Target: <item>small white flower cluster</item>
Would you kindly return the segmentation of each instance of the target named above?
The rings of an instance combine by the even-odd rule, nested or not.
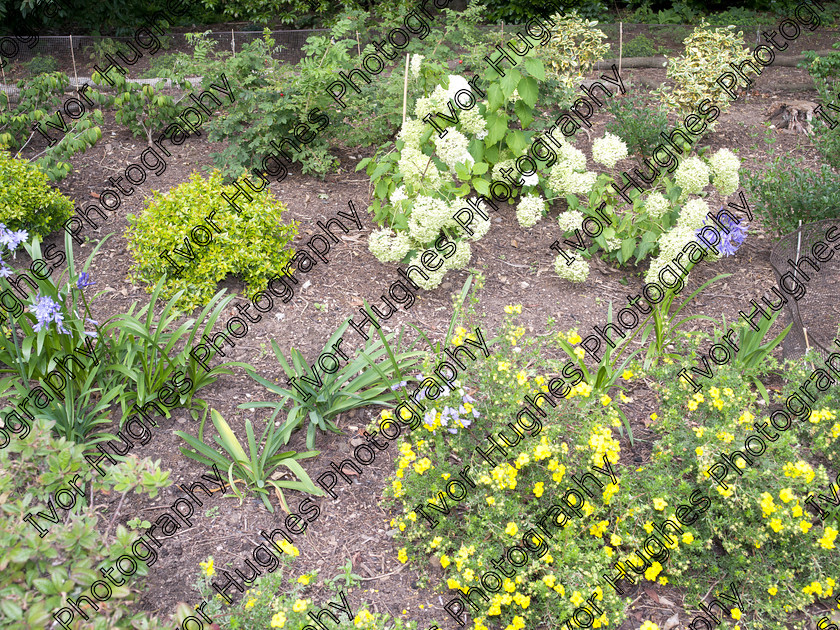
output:
[[[617,136],[610,133],[606,132],[603,138],[599,138],[594,141],[592,147],[592,156],[593,160],[609,168],[613,168],[618,161],[628,156],[628,152],[626,144]]]
[[[448,75],[449,81],[449,86],[447,90],[447,100],[454,99],[456,93],[462,90],[471,91],[471,88],[466,79],[459,75]]]
[[[384,263],[391,262],[399,262],[404,258],[411,248],[411,244],[408,235],[404,232],[399,232],[395,234],[390,228],[384,228],[371,233],[368,240],[368,248],[379,261]]]
[[[415,105],[415,116],[421,121],[426,115],[442,112],[448,113],[448,109],[447,104],[449,97],[446,89],[438,85],[430,96],[418,98]]]
[[[403,176],[406,183],[418,188],[422,187],[434,189],[438,188],[442,182],[442,176],[434,163],[429,161],[429,156],[427,156],[417,149],[407,146],[403,148],[398,165],[398,170]]]
[[[583,213],[577,210],[568,210],[558,216],[558,224],[563,232],[572,232],[577,229],[581,229],[585,217],[584,217]]]
[[[693,198],[685,203],[680,213],[678,223],[683,227],[692,231],[696,230],[703,226],[706,219],[706,215],[709,211],[708,205],[703,199],[697,198]]]
[[[549,173],[548,182],[550,188],[558,194],[589,194],[597,178],[597,173],[586,170],[586,158],[582,151],[565,143],[558,153],[558,162],[554,165]]]
[[[671,205],[668,199],[661,193],[657,191],[649,195],[648,196],[645,202],[645,208],[649,217],[656,219],[663,217],[671,208]]]
[[[462,110],[459,115],[459,122],[462,130],[468,133],[475,135],[482,140],[487,134],[485,118],[480,114],[477,106],[467,110]]]
[[[405,191],[405,186],[398,186],[390,196],[390,200],[391,204],[395,205],[400,202],[409,199]]]
[[[516,216],[520,225],[524,227],[529,228],[536,224],[542,217],[547,208],[546,201],[539,195],[528,194],[522,197],[516,209]]]
[[[682,225],[678,225],[667,232],[661,235],[658,242],[659,246],[659,253],[657,257],[651,261],[650,267],[645,277],[645,283],[659,282],[658,273],[665,267],[672,262],[679,252],[691,241],[695,240],[695,233],[694,229]],[[674,264],[670,268],[673,269],[678,273],[682,272]],[[683,266],[687,261],[683,256]]]
[[[622,243],[622,238],[605,238],[606,242],[606,251],[610,252],[620,250]]]
[[[559,276],[572,282],[580,283],[585,281],[588,277],[590,269],[587,261],[578,255],[570,266],[561,254],[555,260],[554,267],[555,271]]]
[[[456,251],[447,259],[445,261],[444,267],[448,270],[452,269],[459,270],[465,268],[471,259],[472,252],[470,243],[465,240],[459,240],[456,244]]]
[[[709,161],[714,184],[720,195],[726,197],[730,195],[736,191],[740,184],[739,179],[739,171],[741,164],[740,159],[728,149],[721,149],[712,155]]]
[[[685,199],[687,196],[700,193],[709,182],[710,171],[705,162],[696,156],[692,156],[683,160],[678,167],[675,174],[675,183],[682,188],[681,199]]]
[[[438,135],[434,135],[434,143],[437,155],[449,166],[451,172],[455,173],[455,166],[458,164],[467,164],[468,166],[476,162],[468,150],[469,139],[460,132],[454,129],[449,129],[444,137],[441,139]]]
[[[511,95],[508,100],[512,103],[516,103],[519,100],[521,100],[521,97],[518,92],[518,89],[514,89],[513,93]]]
[[[444,200],[419,194],[415,200],[411,215],[408,221],[409,237],[420,244],[426,244],[435,239],[443,227],[457,225],[452,218],[455,210]]]
[[[471,235],[467,234],[465,238],[476,241],[484,237],[488,232],[491,226],[491,221],[480,216],[481,215],[476,214],[474,220],[468,227],[474,233]],[[463,232],[459,225],[458,232]]]
[[[415,54],[411,56],[410,67],[410,73],[413,78],[418,78],[419,76],[421,65],[425,57],[423,55]]]
[[[420,120],[409,118],[407,118],[403,124],[397,138],[403,141],[406,147],[410,147],[419,150],[420,146],[420,139],[426,127],[425,123]]]

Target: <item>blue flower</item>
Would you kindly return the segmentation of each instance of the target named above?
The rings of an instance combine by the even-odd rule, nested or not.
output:
[[[91,281],[89,273],[82,271],[77,281],[77,288],[82,289],[97,283],[95,281]],[[395,390],[397,386],[391,388]]]
[[[744,224],[734,221],[729,216],[724,216],[725,223],[721,221],[729,231],[720,230],[721,241],[716,245],[719,254],[725,256],[733,256],[746,239],[747,233],[747,228]],[[696,229],[695,234],[699,234],[703,227]]]
[[[0,260],[0,277],[7,278],[15,274],[12,269],[6,265],[4,261]]]
[[[34,332],[40,332],[44,326],[49,326],[50,323],[55,323],[58,330],[64,334],[70,334],[68,330],[63,326],[63,316],[60,305],[48,296],[42,296],[39,291],[36,297],[36,302],[33,311],[38,322],[33,327]]]
[[[8,230],[4,224],[0,223],[0,243],[6,246],[10,251],[14,251],[18,246],[28,238],[28,234],[25,230],[15,231]]]

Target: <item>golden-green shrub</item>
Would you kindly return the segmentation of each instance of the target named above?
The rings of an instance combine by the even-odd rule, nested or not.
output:
[[[544,46],[538,49],[538,55],[545,63],[548,76],[559,81],[562,87],[576,90],[578,85],[592,68],[596,62],[604,59],[609,50],[609,45],[603,42],[607,35],[595,27],[599,22],[584,19],[579,16],[574,10],[565,16],[554,14],[549,19],[555,23],[550,41]]]
[[[0,150],[0,222],[12,230],[27,230],[31,235],[36,235],[42,238],[59,229],[63,223],[69,219],[73,212],[73,202],[49,185],[47,175],[26,159],[16,159],[7,152]]]
[[[178,304],[181,308],[190,309],[206,304],[217,290],[217,283],[231,273],[247,283],[246,294],[249,298],[266,287],[268,280],[286,267],[294,252],[286,247],[297,232],[297,223],[283,224],[280,217],[288,207],[272,197],[267,187],[261,192],[248,191],[253,201],[248,201],[241,195],[235,198],[237,191],[233,185],[223,185],[221,172],[213,170],[208,180],[194,172],[189,181],[163,194],[155,190],[141,216],[128,215],[130,227],[126,235],[135,264],[131,280],[145,282],[150,289],[167,272],[163,295],[166,299],[182,289],[184,293]],[[174,246],[188,254],[185,241],[196,226],[208,228],[214,238],[205,246],[197,245],[193,239],[189,243],[194,259],[189,260],[173,251]],[[161,254],[166,254],[182,268],[176,278],[172,265]],[[242,209],[238,214],[222,196],[223,192]],[[219,228],[218,232],[205,221],[206,216]],[[245,191],[248,185],[239,183]]]

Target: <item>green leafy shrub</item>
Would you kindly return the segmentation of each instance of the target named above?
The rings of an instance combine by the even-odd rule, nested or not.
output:
[[[254,201],[248,202],[241,197],[235,200],[242,212],[237,213],[222,197],[223,191],[232,199],[238,191],[232,186],[224,186],[221,173],[214,170],[208,180],[194,172],[189,181],[163,194],[155,190],[146,201],[146,208],[140,216],[128,215],[130,226],[127,232],[128,245],[135,262],[132,278],[153,286],[168,272],[162,295],[167,299],[179,291],[184,291],[179,304],[182,308],[193,308],[207,303],[216,291],[217,283],[230,274],[238,275],[246,284],[249,298],[266,287],[269,279],[287,266],[294,252],[285,248],[297,233],[297,225],[280,223],[286,205],[272,197],[267,187],[260,192],[249,192]],[[204,224],[208,215],[220,230],[205,247],[189,242],[195,259],[189,260],[173,252],[174,247],[188,255],[186,240],[194,227]],[[160,254],[165,252],[184,267],[179,277],[172,277],[174,270]],[[238,185],[247,190],[247,184],[241,181]]]
[[[825,114],[836,121],[836,116],[828,106],[837,105],[838,89],[840,85],[840,52],[833,52],[820,58],[812,51],[805,51],[807,68],[814,81]],[[836,169],[840,167],[840,124],[834,123],[833,127],[820,117],[814,116],[813,125],[815,136],[814,142],[822,154],[827,163]]]
[[[36,55],[30,61],[23,64],[24,66],[31,75],[38,75],[57,71],[58,67],[57,61],[52,57]]]
[[[694,112],[701,102],[708,99],[722,111],[726,111],[731,103],[730,97],[716,81],[720,73],[720,69],[731,63],[738,65],[744,60],[752,58],[749,49],[744,46],[743,32],[735,32],[730,28],[712,28],[703,20],[684,41],[684,52],[682,56],[668,59],[666,76],[675,84],[673,86],[663,85],[658,91],[661,101],[680,118],[684,118],[687,114]],[[710,130],[714,123],[710,123]]]
[[[765,225],[780,235],[794,231],[801,220],[803,224],[823,219],[840,217],[840,177],[827,165],[823,164],[819,170],[812,170],[801,164],[791,163],[788,159],[780,157],[773,161],[765,171],[749,173],[745,179],[745,185],[751,190],[756,212],[761,217]]]
[[[653,107],[647,106],[642,98],[638,96],[613,99],[608,108],[614,119],[607,123],[606,130],[621,138],[626,144],[630,152],[644,158],[650,157],[653,151],[661,142],[660,133],[669,131],[667,116],[661,107]]]
[[[512,1],[498,0],[485,0],[484,4],[488,12],[488,19],[491,23],[524,24],[529,18],[546,16],[551,10],[549,4],[536,0],[516,0]],[[599,0],[571,0],[560,3],[565,11],[574,10],[583,18],[601,20],[607,17],[609,9],[608,4]]]
[[[173,121],[181,112],[182,108],[177,105],[171,96],[157,93],[152,85],[129,82],[119,73],[112,73],[116,76],[111,80],[115,83],[118,94],[114,100],[114,105],[117,110],[115,116],[116,121],[126,126],[134,136],[145,136],[149,145],[152,146],[152,137],[153,133],[162,129]],[[98,72],[94,72],[93,80],[97,83],[106,81]],[[179,87],[186,90],[189,86],[185,80]]]
[[[639,35],[623,44],[622,51],[623,57],[648,57],[660,54],[660,47],[653,41],[649,39],[644,35]]]
[[[51,131],[46,126],[46,118],[55,124],[60,124],[56,112],[62,105],[63,95],[69,84],[69,79],[65,74],[56,72],[38,75],[32,78],[18,81],[17,86],[20,91],[20,100],[14,108],[9,107],[9,97],[4,93],[0,93],[0,148],[21,149],[33,135],[33,125],[41,122],[43,131]],[[45,149],[42,156],[34,161],[54,182],[65,177],[73,169],[68,159],[94,145],[101,137],[101,129],[94,125],[103,121],[101,109],[85,112],[78,120],[72,120],[64,116],[64,123],[69,128],[56,144]],[[112,99],[95,91],[87,91],[86,96],[100,106],[108,105]]]
[[[48,184],[47,175],[28,160],[14,158],[5,151],[0,151],[0,222],[14,230],[26,230],[40,237],[44,237],[61,228],[62,224],[72,216],[74,203]]]
[[[89,497],[92,489],[142,493],[155,497],[159,488],[171,485],[168,474],[147,458],[130,458],[116,466],[111,466],[105,479],[95,473],[83,457],[84,446],[51,436],[51,424],[37,419],[25,440],[14,439],[6,448],[0,449],[0,468],[6,472],[0,478],[0,543],[6,552],[0,562],[0,626],[7,628],[48,628],[53,622],[52,613],[86,592],[92,583],[102,577],[98,570],[113,567],[114,559],[125,553],[132,554],[131,547],[137,535],[118,524],[114,538],[103,539],[98,513],[86,500],[79,498],[69,510],[67,518],[49,526],[49,532],[42,538],[36,528],[22,520],[27,514],[47,511],[47,503],[52,493],[67,486],[67,481],[77,474],[81,476],[80,486]],[[141,591],[142,579],[148,572],[147,562],[137,562],[137,573],[122,586],[113,588],[112,600],[98,611],[89,611],[92,619],[85,627],[100,630],[115,628],[144,628],[148,630],[167,627],[146,612],[131,613],[125,603],[136,600]],[[48,524],[37,518],[39,524]]]

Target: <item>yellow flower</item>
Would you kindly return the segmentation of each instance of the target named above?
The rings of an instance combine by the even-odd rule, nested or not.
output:
[[[200,566],[203,570],[206,576],[211,577],[215,575],[214,562],[212,556],[205,562],[201,562]]]
[[[824,531],[824,535],[818,541],[823,548],[831,550],[835,548],[834,541],[837,536],[839,532],[835,529],[829,526],[826,526]]]
[[[282,612],[278,612],[271,618],[271,628],[281,628],[285,625],[286,621],[286,615]]]
[[[656,578],[663,569],[662,565],[659,562],[655,561],[644,573],[646,579],[654,582]]]
[[[445,554],[440,557],[440,562],[442,567],[445,568],[449,566],[451,562],[449,558],[446,554]]]
[[[654,508],[658,511],[663,511],[667,505],[667,503],[664,499],[660,498],[654,498],[653,500]]]
[[[292,544],[285,540],[280,542],[280,548],[286,553],[294,557],[299,557],[299,550]]]
[[[573,331],[569,333],[568,338],[568,342],[573,345],[581,342],[582,338],[580,337],[576,331]]]
[[[401,548],[398,552],[398,559],[401,563],[405,564],[408,560],[407,553],[405,548]]]
[[[807,533],[812,526],[812,523],[804,520],[799,522],[799,526],[801,530],[803,533]]]
[[[585,351],[583,348],[579,347],[575,347],[573,351],[575,355],[578,359],[583,360],[585,356]]]
[[[733,609],[731,609],[730,614],[735,620],[739,620],[740,619],[742,615],[741,611],[737,608]]]
[[[520,370],[517,374],[517,383],[521,385],[523,385],[528,382],[527,374],[522,370]]]
[[[509,522],[506,527],[505,532],[507,534],[511,536],[516,536],[518,532],[518,527],[515,523],[511,522]]]
[[[544,482],[539,482],[537,483],[536,483],[533,489],[533,493],[535,497],[540,498],[542,495],[544,491]]]
[[[373,621],[374,621],[374,617],[365,609],[361,609],[354,619],[354,625],[357,627],[363,627]]]
[[[622,541],[622,538],[618,535],[614,533],[612,533],[610,539],[610,544],[615,547],[620,545]]]
[[[778,591],[777,587],[773,586],[773,587],[768,588],[768,592],[771,596],[775,596],[776,595]]]
[[[652,420],[656,421],[658,418],[658,416],[655,412],[650,415],[651,420]]]
[[[297,582],[304,585],[308,585],[310,582],[310,576],[306,574],[300,576],[297,580]]]
[[[786,503],[790,502],[791,500],[796,499],[790,488],[785,488],[780,491],[779,496],[782,501]]]
[[[307,610],[308,605],[306,601],[301,599],[297,599],[293,605],[293,610],[296,612],[303,612]]]
[[[542,578],[544,583],[550,588],[553,588],[555,584],[556,580],[555,576],[553,575],[547,575]]]
[[[631,370],[625,369],[622,374],[622,378],[625,380],[630,380],[634,375],[634,374]]]
[[[701,447],[697,447],[696,449],[695,447],[695,452],[698,457],[700,457],[703,455],[704,451],[705,450]]]
[[[607,395],[602,395],[600,399],[601,404],[605,407],[609,405],[612,399]]]
[[[584,602],[585,600],[579,591],[574,591],[574,592],[570,599],[573,605],[578,606]]]
[[[693,534],[690,532],[685,532],[682,537],[682,541],[686,544],[691,544],[694,540]]]
[[[522,304],[516,305],[508,305],[504,307],[505,313],[510,314],[521,314],[522,310]]]
[[[659,626],[656,624],[648,620],[643,623],[639,630],[659,630]]]
[[[783,525],[781,519],[780,519],[776,517],[770,520],[770,527],[777,533],[783,529]]]
[[[246,610],[250,609],[254,607],[257,601],[256,598],[250,597],[246,603],[244,607]]]
[[[486,502],[490,505],[495,505],[496,502],[495,497],[491,496],[487,496],[486,498]]]

